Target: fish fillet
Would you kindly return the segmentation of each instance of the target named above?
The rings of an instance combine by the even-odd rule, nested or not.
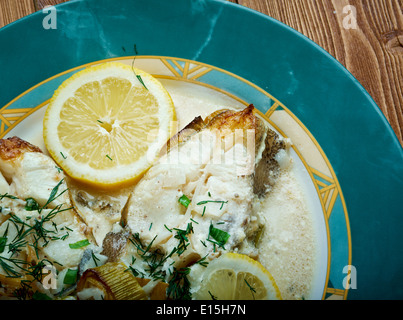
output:
[[[172,257],[180,267],[207,255],[214,257],[222,250],[243,250],[253,256],[252,240],[259,229],[259,221],[253,210],[253,199],[256,195],[263,196],[269,184],[267,179],[259,176],[265,173],[260,168],[268,168],[259,163],[263,161],[271,163],[275,155],[274,148],[267,150],[270,142],[278,141],[279,137],[254,113],[254,107],[251,105],[242,111],[218,110],[203,120],[199,116],[168,142],[160,157],[135,187],[128,203],[126,221],[127,225],[133,233],[138,233],[143,241],[168,253],[178,246],[178,232],[192,228],[188,235],[189,245],[181,255]],[[212,227],[215,232],[230,235],[225,244],[221,244],[211,237]],[[177,200],[184,196],[191,200],[190,204],[186,207]],[[274,164],[271,169],[276,170]]]

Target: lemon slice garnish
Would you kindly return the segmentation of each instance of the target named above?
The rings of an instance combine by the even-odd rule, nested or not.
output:
[[[192,297],[196,299],[207,300],[215,299],[220,300],[281,300],[281,294],[271,274],[258,262],[245,255],[234,253],[227,253],[210,262],[206,268],[198,265],[190,271],[190,279],[192,290]]]
[[[146,72],[118,62],[109,62],[87,68],[75,74],[63,82],[55,92],[45,113],[43,124],[43,133],[45,145],[53,158],[67,174],[74,178],[98,187],[108,187],[121,186],[135,181],[151,166],[162,146],[170,138],[172,123],[175,119],[174,105],[169,94],[159,81]]]

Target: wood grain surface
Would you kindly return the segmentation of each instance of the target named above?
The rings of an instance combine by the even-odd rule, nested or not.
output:
[[[370,94],[383,112],[397,136],[403,146],[403,0],[256,0],[227,0],[248,7],[270,16],[286,24],[300,32],[315,42],[331,54],[351,72]],[[43,8],[47,5],[54,5],[69,0],[0,0],[0,28],[18,19]]]

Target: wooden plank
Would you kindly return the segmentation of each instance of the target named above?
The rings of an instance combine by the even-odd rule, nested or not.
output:
[[[61,3],[69,1],[67,0],[33,0],[36,4],[37,11],[38,10],[40,10],[47,6],[52,5],[60,4]]]
[[[266,14],[290,26],[303,34],[318,44],[332,55],[350,71],[371,95],[391,125],[398,138],[403,146],[403,9],[402,0],[288,0],[230,0]],[[349,17],[352,12],[348,6],[353,6],[356,10],[356,28],[348,28]]]
[[[35,12],[35,8],[33,0],[0,0],[0,27],[8,24],[14,21],[32,13]]]

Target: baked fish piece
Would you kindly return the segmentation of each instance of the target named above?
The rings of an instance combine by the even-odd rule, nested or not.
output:
[[[63,172],[50,157],[46,155],[37,147],[28,142],[16,137],[12,137],[5,139],[0,139],[0,170],[9,184],[8,193],[22,199],[33,198],[40,206],[44,206],[48,202],[50,194],[54,187],[60,183],[60,190],[66,190],[67,186],[65,181]],[[70,207],[70,200],[67,192],[47,204],[49,208],[53,208],[58,205],[63,204]]]
[[[13,137],[6,139],[0,139],[0,170],[1,174],[0,217],[0,277],[4,290],[0,290],[0,295],[12,295],[17,290],[22,290],[21,281],[29,283],[40,278],[36,279],[33,273],[36,268],[42,268],[46,265],[51,267],[58,271],[77,266],[80,261],[84,248],[94,242],[88,228],[76,214],[71,204],[64,173],[49,156],[45,155],[39,148],[17,137]],[[35,283],[35,286],[41,287],[41,283]]]
[[[69,188],[69,192],[73,206],[80,217],[91,230],[97,245],[101,246],[107,233],[109,233],[113,228],[114,224],[120,223],[122,217],[122,213],[129,198],[131,190],[131,188],[126,188],[114,191],[102,190],[98,190],[84,185],[67,177],[66,181]]]
[[[275,150],[267,151],[268,141],[274,132],[254,112],[254,106],[250,106],[241,111],[227,110],[218,110],[203,120],[198,117],[169,141],[161,156],[134,188],[128,203],[125,222],[131,231],[138,234],[144,242],[169,254],[185,244],[185,250],[180,250],[179,254],[170,255],[178,267],[186,265],[206,256],[216,257],[223,250],[242,250],[253,256],[257,254],[252,248],[253,239],[259,229],[259,221],[253,210],[253,200],[256,195],[262,196],[269,190],[265,187],[266,179],[257,177],[256,170],[262,160],[267,160],[275,157]],[[260,186],[255,186],[256,181],[263,181]],[[186,241],[181,241],[181,236],[185,236]],[[264,174],[263,170],[259,170],[259,175]]]
[[[97,190],[84,186],[65,176],[63,172],[51,158],[45,154],[37,147],[28,142],[16,137],[9,138],[0,140],[0,170],[4,174],[0,176],[0,189],[8,193],[16,196],[22,199],[33,198],[41,206],[45,205],[48,200],[51,190],[60,182],[60,190],[69,190],[47,205],[51,208],[61,204],[69,207],[73,206],[80,217],[87,225],[91,229],[97,244],[102,245],[103,238],[111,230],[114,223],[120,222],[121,218],[121,213],[128,199],[131,190],[124,189],[114,192]]]

